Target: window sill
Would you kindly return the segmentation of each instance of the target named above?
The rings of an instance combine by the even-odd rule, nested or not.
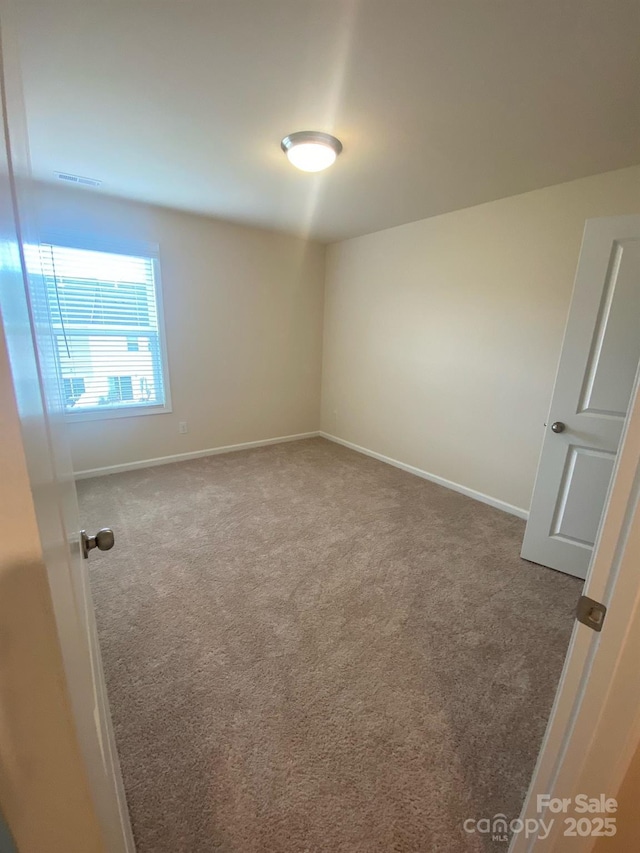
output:
[[[67,423],[94,421],[145,416],[163,414],[172,412],[172,407],[169,405],[160,405],[158,406],[134,406],[110,409],[103,411],[96,410],[80,411],[65,411],[64,416]]]

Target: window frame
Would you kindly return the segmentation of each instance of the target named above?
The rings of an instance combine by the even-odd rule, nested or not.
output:
[[[54,359],[60,387],[61,407],[66,422],[71,423],[95,421],[173,413],[172,405],[168,354],[160,263],[159,244],[137,243],[126,241],[97,240],[90,237],[84,238],[57,233],[42,235],[39,242],[69,249],[85,250],[143,258],[151,261],[153,269],[154,287],[158,330],[159,364],[163,379],[164,403],[156,405],[131,404],[84,411],[80,409],[67,408],[63,390],[61,366],[55,347]],[[52,337],[54,333],[51,327]]]

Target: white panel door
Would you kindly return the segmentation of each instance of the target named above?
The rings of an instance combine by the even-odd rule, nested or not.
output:
[[[571,304],[522,551],[523,558],[582,578],[586,575],[604,506],[640,359],[640,219],[640,215],[587,220]]]
[[[3,15],[0,51],[0,318],[5,334],[39,532],[46,565],[76,731],[85,762],[87,777],[103,832],[106,852],[113,853],[134,853],[135,847],[123,788],[102,667],[86,562],[82,559],[79,543],[79,515],[71,462],[62,415],[64,410],[54,353],[55,344],[49,320],[44,279],[26,275],[22,243],[38,241],[31,224],[36,219],[31,212],[28,149],[15,36],[10,39],[8,8],[0,1],[0,11]]]

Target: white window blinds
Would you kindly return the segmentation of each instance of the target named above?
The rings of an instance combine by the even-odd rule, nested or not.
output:
[[[157,289],[157,258],[73,248],[43,242],[38,246],[24,246],[28,272],[43,277],[48,310],[55,339],[55,348],[65,409],[70,413],[141,412],[166,405],[167,395]]]

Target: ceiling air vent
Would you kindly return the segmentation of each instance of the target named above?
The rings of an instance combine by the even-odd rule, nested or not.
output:
[[[84,177],[63,172],[56,172],[54,173],[58,180],[73,184],[91,187],[101,187],[102,181],[100,180]]]

